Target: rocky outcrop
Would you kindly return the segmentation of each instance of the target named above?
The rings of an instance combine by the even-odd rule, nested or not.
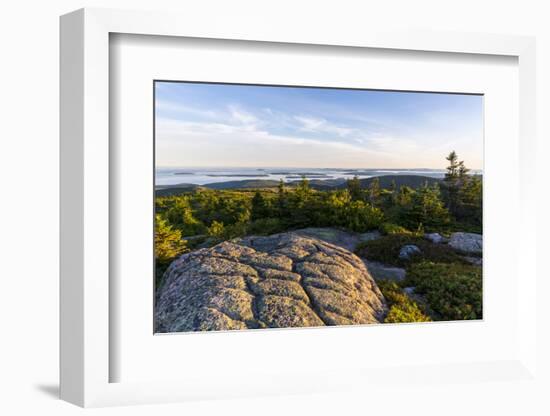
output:
[[[454,249],[465,253],[480,254],[482,253],[482,235],[473,233],[457,232],[452,234],[450,238],[449,245],[454,248]]]
[[[208,249],[202,249],[183,255],[172,263],[164,276],[164,281],[157,294],[155,309],[156,332],[173,332],[207,330],[225,330],[255,328],[305,327],[331,325],[366,324],[381,322],[388,311],[383,296],[361,260],[349,251],[321,240],[292,233],[284,233],[266,237],[250,237],[224,242]]]

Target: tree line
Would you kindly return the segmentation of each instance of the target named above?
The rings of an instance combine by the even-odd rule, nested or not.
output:
[[[470,174],[469,170],[453,150],[447,157],[448,164],[444,180],[431,186],[426,183],[415,189],[408,186],[397,186],[394,180],[389,188],[381,188],[378,178],[374,178],[367,187],[363,187],[358,177],[348,180],[346,189],[325,191],[319,191],[311,188],[305,176],[296,187],[290,188],[281,180],[276,190],[270,189],[259,189],[252,191],[240,191],[227,190],[219,191],[200,189],[181,195],[156,198],[156,224],[155,247],[158,265],[164,266],[202,238],[208,238],[213,242],[250,234],[268,234],[312,226],[321,227],[339,227],[358,232],[396,227],[403,230],[420,233],[426,231],[446,232],[455,229],[481,232],[482,218],[482,182],[480,177]]]

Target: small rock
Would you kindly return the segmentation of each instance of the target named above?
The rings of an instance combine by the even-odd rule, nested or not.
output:
[[[401,281],[405,279],[406,275],[406,269],[390,266],[388,266],[378,262],[365,260],[365,263],[370,274],[376,280],[388,280]]]
[[[465,256],[463,258],[470,263],[477,266],[482,266],[482,259],[481,257]]]
[[[455,249],[467,253],[482,253],[482,235],[473,233],[457,232],[452,234],[450,240],[449,245]]]
[[[421,254],[421,251],[418,246],[414,245],[404,245],[400,250],[399,254],[399,258],[403,260],[408,260],[414,255]]]
[[[363,242],[375,240],[381,238],[381,233],[377,230],[369,232],[359,234],[359,238],[361,242]]]
[[[424,235],[424,238],[431,242],[435,244],[440,244],[446,241],[445,240],[439,233],[428,233]]]
[[[414,294],[415,288],[416,287],[407,287],[403,288],[403,290],[406,294],[410,296]]]

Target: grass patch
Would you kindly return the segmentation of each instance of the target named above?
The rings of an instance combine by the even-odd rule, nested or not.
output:
[[[379,226],[379,230],[382,235],[390,235],[399,234],[412,236],[414,233],[403,227],[399,225],[392,223],[388,222],[384,222]]]
[[[399,286],[395,282],[386,280],[379,280],[377,283],[389,306],[389,311],[384,321],[386,323],[426,322],[431,321],[430,317],[426,315],[417,303],[409,298]]]
[[[409,286],[415,286],[415,292],[424,296],[430,309],[434,312],[433,319],[446,321],[451,320],[482,319],[482,271],[480,267],[462,264],[452,264],[436,263],[424,261],[410,266],[406,279],[402,284]]]
[[[440,244],[434,244],[421,237],[403,234],[393,234],[382,237],[378,239],[364,242],[358,245],[356,252],[359,256],[372,260],[399,267],[405,267],[413,263],[424,261],[429,261],[439,263],[453,263],[468,264],[451,246]],[[413,256],[408,260],[399,259],[399,254],[400,250],[403,246],[409,244],[416,245],[421,250],[421,254]]]

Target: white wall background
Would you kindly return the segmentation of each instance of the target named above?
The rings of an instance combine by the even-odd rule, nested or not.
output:
[[[284,25],[302,25],[305,31],[310,24],[343,25],[376,25],[427,28],[442,30],[536,35],[538,44],[538,102],[540,215],[547,211],[544,195],[549,178],[544,153],[549,151],[550,123],[550,14],[546,0],[471,0],[451,1],[435,0],[359,1],[337,0],[218,1],[124,0],[48,0],[13,0],[3,2],[0,14],[0,142],[0,172],[2,196],[0,204],[0,329],[0,413],[5,415],[36,414],[70,415],[80,413],[81,409],[57,400],[58,366],[58,16],[81,7],[104,7],[173,10],[194,14],[207,24],[212,13],[224,15],[229,19],[237,13],[251,17],[264,15]],[[462,384],[413,388],[398,385],[383,396],[371,397],[367,391],[360,397],[339,393],[331,395],[225,401],[93,410],[98,415],[179,414],[318,414],[409,413],[458,415],[481,414],[550,414],[550,406],[545,398],[549,391],[549,305],[544,301],[550,285],[546,280],[539,286],[540,366],[546,385],[496,383],[477,386]],[[548,221],[544,219],[539,232],[539,249],[541,253],[548,230]],[[539,260],[541,269],[546,262],[541,254]],[[541,272],[547,279],[550,274]]]

